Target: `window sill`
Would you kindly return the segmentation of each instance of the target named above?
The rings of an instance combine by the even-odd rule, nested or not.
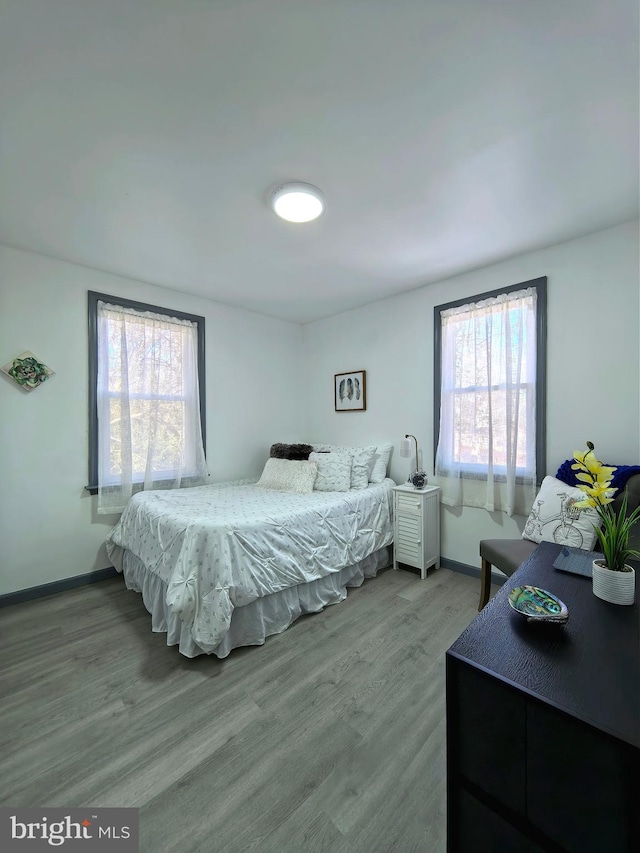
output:
[[[175,480],[174,479],[160,480],[156,481],[155,485],[157,490],[175,488],[175,487],[171,485]],[[195,485],[204,485],[205,483],[201,482],[200,478],[191,478],[186,476],[182,478],[182,484],[177,488],[190,488],[193,484],[188,482],[189,479],[194,479],[197,481]],[[99,491],[99,487],[97,485],[93,486],[87,485],[83,489],[93,495],[97,495]],[[144,490],[142,481],[133,482],[133,493],[136,494],[136,493]],[[117,489],[118,485],[117,483],[112,485]]]
[[[467,470],[459,471],[459,475],[461,479],[473,480],[486,482],[488,478],[487,472],[473,471]],[[507,479],[506,475],[501,473],[495,473],[493,479],[495,483],[506,483]],[[515,483],[521,485],[531,482],[530,478],[526,478],[521,474],[516,474]],[[453,477],[457,476],[456,472],[443,470],[435,473],[438,476],[449,477]]]

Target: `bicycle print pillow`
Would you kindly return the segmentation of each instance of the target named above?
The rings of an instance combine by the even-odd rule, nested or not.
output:
[[[530,515],[525,525],[522,537],[533,542],[547,541],[591,551],[596,539],[595,526],[599,526],[599,518],[594,508],[578,509],[574,504],[584,499],[585,495],[580,489],[570,486],[551,476],[546,476],[543,481],[539,492],[534,500]]]

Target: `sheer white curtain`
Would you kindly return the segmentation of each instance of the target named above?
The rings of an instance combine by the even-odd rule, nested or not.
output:
[[[97,393],[99,458],[98,467],[98,513],[120,512],[135,491],[203,484],[207,476],[201,429],[197,355],[197,325],[189,321],[98,302],[98,368]]]
[[[442,502],[452,506],[471,506],[503,511],[509,515],[528,513],[535,495],[536,477],[536,318],[537,293],[534,287],[443,310],[441,316],[441,405],[439,441],[436,454],[436,478],[442,490]]]

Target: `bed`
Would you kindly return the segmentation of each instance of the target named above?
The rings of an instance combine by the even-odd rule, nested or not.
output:
[[[167,633],[167,645],[177,645],[181,653],[189,658],[205,653],[224,658],[237,646],[264,644],[266,636],[282,632],[302,614],[318,611],[345,598],[347,590],[391,564],[393,481],[385,477],[383,482],[344,492],[316,491],[299,494],[262,488],[254,482],[242,481],[166,491],[140,492],[133,497],[107,539],[107,551],[116,569],[123,573],[127,587],[140,593],[152,617],[152,631]]]

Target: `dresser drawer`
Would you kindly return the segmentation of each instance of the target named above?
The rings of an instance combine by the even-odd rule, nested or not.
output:
[[[464,778],[522,818],[526,817],[526,733],[526,696],[451,655],[447,655],[447,740],[455,747],[450,751],[448,772],[459,779]]]
[[[635,787],[640,767],[636,752],[635,761],[632,747],[586,725],[577,725],[576,721],[556,709],[530,699],[527,705],[527,807],[529,819],[569,851],[637,851],[640,825]]]
[[[461,787],[454,794],[457,801],[453,806],[458,819],[452,821],[448,835],[448,851],[460,853],[510,853],[542,853],[542,849],[536,845],[526,836],[499,815],[490,809]]]

